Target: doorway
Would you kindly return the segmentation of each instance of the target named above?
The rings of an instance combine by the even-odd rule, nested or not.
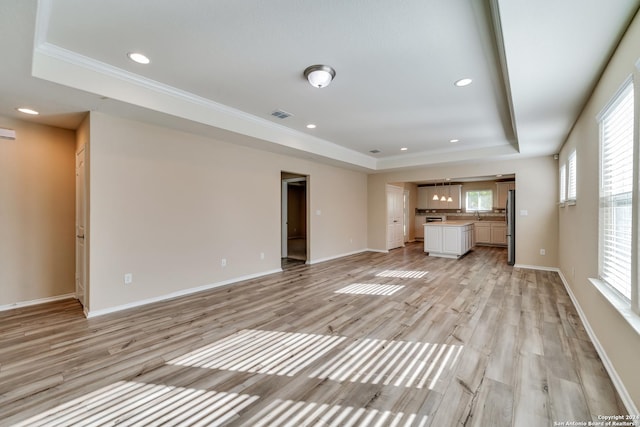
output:
[[[87,304],[86,277],[86,261],[86,206],[86,177],[85,173],[86,165],[86,158],[85,147],[82,147],[76,155],[76,250],[76,297],[80,303],[86,310]]]
[[[281,248],[282,268],[285,268],[306,263],[308,259],[308,195],[307,187],[308,181],[308,176],[293,173],[281,172],[281,179],[282,191],[281,198],[282,202],[281,217],[281,231],[282,241]]]

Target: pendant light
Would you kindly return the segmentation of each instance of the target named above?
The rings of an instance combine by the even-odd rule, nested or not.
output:
[[[453,202],[453,200],[451,196],[450,190],[451,182],[449,181],[448,191],[448,195],[447,202]]]
[[[446,202],[447,200],[446,196],[444,194],[445,185],[445,181],[443,178],[443,190],[442,195],[440,199],[441,202]]]
[[[440,200],[439,196],[437,194],[437,184],[433,187],[435,187],[436,192],[435,192],[433,197],[432,199],[433,201],[437,201]]]

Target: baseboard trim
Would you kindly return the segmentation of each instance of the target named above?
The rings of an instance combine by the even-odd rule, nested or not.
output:
[[[363,251],[366,251],[380,253],[384,253],[388,254],[389,252],[389,250],[385,250],[375,249],[367,248],[367,249]]]
[[[34,300],[18,302],[10,304],[0,306],[0,311],[4,311],[13,309],[35,305],[63,300],[68,299],[75,299],[76,297],[75,293],[70,293],[57,296],[51,297],[42,298]]]
[[[365,252],[370,251],[370,249],[362,249],[354,251],[323,258],[308,260],[307,264],[311,265],[312,264],[316,264],[333,260],[341,258],[348,256],[359,254]]]
[[[639,414],[638,409],[633,401],[616,370],[593,330],[590,325],[585,314],[572,291],[562,272],[558,268],[558,273],[569,296],[583,324],[588,335],[593,343],[596,350],[619,395],[629,415],[630,414]]]
[[[532,265],[519,264],[515,264],[514,267],[515,268],[529,269],[545,271],[560,272],[559,268],[557,267],[538,266]]]
[[[160,302],[212,289],[223,286],[261,277],[276,273],[282,272],[281,268],[272,270],[248,275],[247,275],[226,280],[201,286],[178,291],[163,295],[108,308],[95,310],[85,310],[85,316],[88,318],[92,318],[125,310],[142,306],[153,303]]]

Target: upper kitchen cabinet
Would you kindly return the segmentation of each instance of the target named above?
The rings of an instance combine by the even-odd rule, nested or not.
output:
[[[509,190],[515,190],[515,181],[508,181],[506,182],[500,182],[496,183],[497,190],[496,191],[496,197],[494,197],[494,208],[499,209],[505,209],[506,205],[507,195]]]

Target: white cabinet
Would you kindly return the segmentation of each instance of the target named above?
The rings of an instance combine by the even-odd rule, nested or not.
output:
[[[506,237],[506,223],[503,221],[484,221],[475,223],[475,236],[476,244],[497,245],[506,245],[507,242]]]
[[[491,243],[491,227],[489,223],[479,223],[477,222],[474,224],[475,228],[475,239],[476,243],[484,243],[488,244]]]
[[[415,238],[418,239],[423,239],[424,237],[424,225],[426,222],[426,216],[422,215],[417,215],[415,218]]]
[[[506,224],[491,224],[491,243],[499,245],[507,245],[506,230]]]
[[[424,225],[424,250],[431,256],[435,256],[453,258],[457,258],[463,255],[471,249],[474,245],[474,224],[464,223],[460,225],[445,225],[433,223]]]
[[[507,195],[509,190],[515,190],[515,181],[510,181],[508,182],[500,182],[496,183],[497,190],[496,191],[496,197],[494,197],[494,208],[501,209],[505,209],[506,205]]]
[[[417,208],[420,209],[429,209],[429,204],[428,189],[431,187],[418,187],[418,193]]]
[[[424,225],[424,251],[430,253],[439,253],[443,251],[443,243],[442,239],[443,231],[443,227],[438,226],[434,226]]]

